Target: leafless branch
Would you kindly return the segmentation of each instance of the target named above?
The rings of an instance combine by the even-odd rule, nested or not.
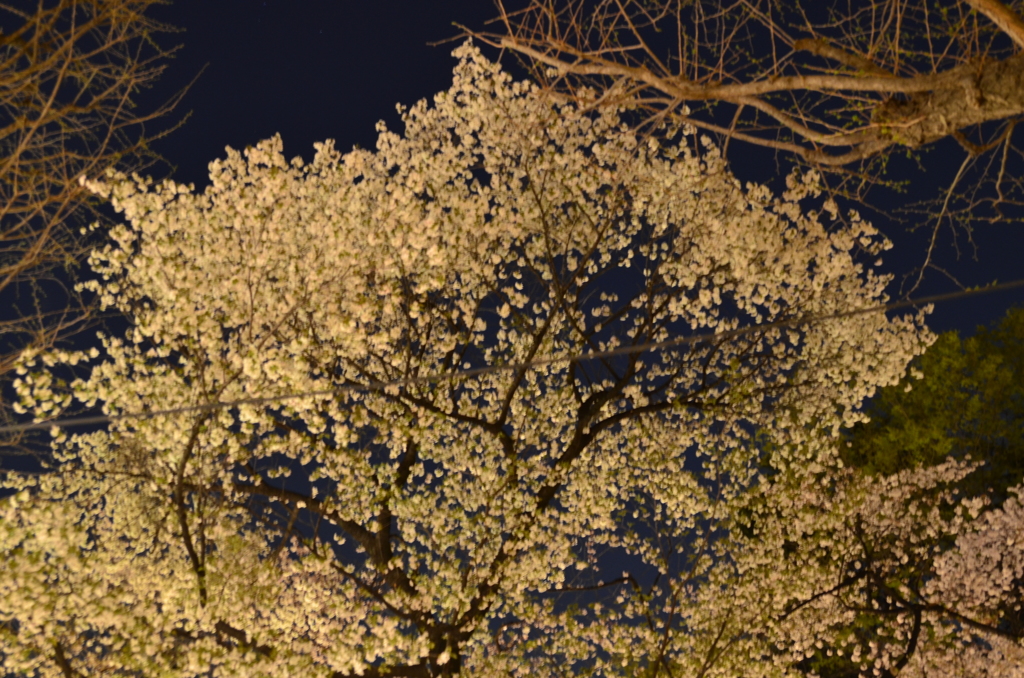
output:
[[[151,110],[140,111],[135,98],[158,80],[174,50],[161,48],[155,41],[156,35],[174,30],[147,15],[148,10],[165,0],[43,0],[37,3],[0,3],[0,148],[0,292],[5,300],[0,349],[0,378],[10,375],[25,350],[46,350],[96,321],[95,308],[74,288],[75,268],[83,261],[89,245],[83,226],[104,218],[79,178],[101,176],[109,170],[142,171],[160,161],[148,144],[175,125],[156,133],[146,126],[168,115],[180,100],[181,92]],[[0,402],[0,417],[10,420],[9,403]],[[12,438],[2,441],[9,452],[22,441]]]

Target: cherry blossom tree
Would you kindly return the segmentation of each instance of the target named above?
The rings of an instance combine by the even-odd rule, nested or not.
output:
[[[886,243],[870,226],[820,197],[814,175],[794,176],[785,196],[734,180],[716,147],[687,130],[659,141],[640,138],[614,111],[555,104],[464,45],[451,90],[404,111],[404,134],[381,128],[377,148],[341,154],[327,141],[310,164],[284,158],[278,137],[212,163],[206,190],[118,175],[89,185],[112,202],[127,220],[92,257],[101,301],[133,321],[125,336],[104,336],[102,352],[49,352],[21,362],[21,403],[39,419],[56,416],[75,399],[112,415],[105,431],[53,430],[53,469],[40,476],[9,474],[0,530],[0,648],[6,672],[43,676],[127,675],[244,676],[802,675],[819,655],[884,675],[970,675],[1021,667],[1019,632],[1001,621],[1020,586],[1021,552],[1002,546],[1021,531],[1019,503],[984,513],[984,499],[961,501],[948,488],[972,468],[961,461],[876,479],[841,467],[838,430],[861,420],[860,405],[877,387],[898,382],[911,358],[932,340],[922,315],[835,314],[880,303],[887,280],[872,264]],[[88,376],[65,386],[58,376],[70,364],[88,368]],[[173,408],[174,416],[117,417]]]

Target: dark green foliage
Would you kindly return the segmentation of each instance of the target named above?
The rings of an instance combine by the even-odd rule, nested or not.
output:
[[[845,432],[843,461],[870,474],[890,474],[917,466],[938,464],[950,456],[984,462],[983,466],[960,483],[960,489],[970,497],[988,493],[995,505],[1000,505],[1005,498],[1007,488],[1018,484],[1024,476],[1024,308],[1016,308],[1009,311],[999,324],[990,328],[980,328],[976,336],[963,341],[956,332],[944,333],[912,366],[925,375],[921,380],[908,375],[899,385],[883,389],[867,409],[872,421]]]

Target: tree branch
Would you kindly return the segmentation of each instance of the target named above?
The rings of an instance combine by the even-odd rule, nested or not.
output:
[[[965,0],[966,3],[987,17],[1016,43],[1020,48],[1024,48],[1024,22],[1000,0]]]

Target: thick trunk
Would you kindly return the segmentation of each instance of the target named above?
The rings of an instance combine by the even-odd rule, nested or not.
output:
[[[949,72],[946,86],[927,92],[912,95],[903,100],[891,99],[876,108],[872,120],[880,125],[877,132],[879,140],[889,139],[893,143],[917,147],[942,139],[957,131],[977,124],[1014,117],[1024,113],[1024,53],[1019,53],[1003,61],[964,65]]]

